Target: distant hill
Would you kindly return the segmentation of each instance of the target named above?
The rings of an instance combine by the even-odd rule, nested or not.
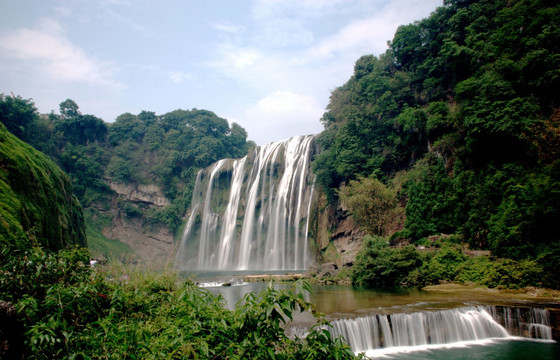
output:
[[[210,111],[197,109],[172,111],[160,116],[146,110],[136,115],[128,113],[122,114],[112,123],[107,123],[95,116],[81,113],[78,105],[71,98],[60,103],[59,114],[39,114],[32,100],[14,96],[0,96],[0,121],[16,136],[51,157],[70,178],[75,194],[83,206],[92,255],[98,258],[134,256],[149,262],[167,260],[173,251],[175,234],[179,231],[190,203],[192,189],[198,170],[220,159],[228,157],[243,157],[254,143],[247,140],[247,132],[236,123],[231,124]]]

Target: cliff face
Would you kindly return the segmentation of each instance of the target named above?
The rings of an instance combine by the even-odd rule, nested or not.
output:
[[[362,241],[364,234],[358,227],[345,206],[339,201],[328,203],[325,194],[319,193],[317,197],[317,205],[312,215],[311,237],[315,239],[317,250],[317,263],[335,263],[338,268],[351,266],[355,258],[361,247]]]
[[[112,180],[106,180],[106,182],[115,193],[122,196],[123,199],[135,203],[141,203],[145,204],[149,207],[163,207],[171,204],[170,202],[165,196],[162,191],[157,185],[151,184],[146,185],[142,184],[123,184],[111,181]]]
[[[123,211],[118,204],[124,202],[126,207],[134,209],[160,209],[172,203],[165,196],[160,188],[154,184],[124,184],[105,179],[106,182],[114,192],[110,208],[103,212],[112,219],[109,225],[101,230],[104,236],[110,239],[117,239],[123,243],[129,245],[141,261],[148,264],[160,266],[168,262],[173,254],[174,248],[174,237],[167,227],[160,225],[149,225],[143,216],[132,216]]]
[[[40,245],[51,250],[58,250],[66,246],[75,244],[83,246],[87,246],[84,220],[81,205],[72,193],[72,187],[69,178],[57,165],[43,154],[17,138],[7,131],[4,125],[0,124],[0,242],[22,249],[34,245]]]

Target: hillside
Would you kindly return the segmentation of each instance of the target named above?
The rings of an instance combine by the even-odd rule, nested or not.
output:
[[[3,249],[12,249],[25,250],[32,246],[40,246],[46,249],[56,251],[71,245],[87,246],[84,221],[81,206],[72,192],[72,187],[69,179],[54,162],[38,151],[9,133],[4,125],[0,124],[0,243]]]
[[[75,194],[84,208],[84,214],[88,229],[89,247],[94,257],[101,259],[109,257],[125,257],[148,262],[162,263],[168,261],[174,249],[174,238],[182,225],[184,215],[190,203],[192,189],[197,171],[222,158],[229,157],[243,157],[254,143],[247,141],[247,132],[235,122],[230,126],[226,120],[207,110],[175,110],[159,116],[153,112],[143,111],[137,115],[126,113],[118,116],[114,123],[107,123],[93,115],[81,113],[78,105],[71,98],[60,103],[59,114],[40,115],[31,99],[1,95],[0,100],[0,119],[13,134],[51,157],[70,177]]]
[[[493,256],[521,261],[536,260],[549,274],[557,273],[560,250],[560,238],[555,227],[560,220],[560,98],[560,31],[558,27],[560,4],[548,1],[448,1],[424,20],[399,27],[386,52],[379,56],[365,55],[356,62],[353,76],[343,85],[332,92],[327,110],[322,119],[325,129],[318,139],[322,151],[314,163],[315,173],[331,204],[342,200],[362,230],[372,235],[388,237],[392,245],[411,243],[429,247],[443,234],[454,234],[459,241],[472,249],[490,250]]]

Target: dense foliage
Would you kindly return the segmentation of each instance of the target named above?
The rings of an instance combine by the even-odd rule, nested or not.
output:
[[[177,110],[158,116],[154,112],[143,111],[137,115],[126,113],[118,116],[114,123],[109,124],[94,116],[81,113],[77,104],[69,98],[60,104],[59,114],[39,115],[32,100],[14,96],[0,95],[0,120],[9,131],[51,157],[70,176],[75,194],[85,209],[88,226],[93,229],[95,245],[108,251],[123,245],[104,238],[100,231],[111,222],[109,210],[131,219],[140,219],[145,226],[165,226],[174,232],[179,228],[182,218],[188,207],[197,171],[222,158],[231,157],[236,158],[244,156],[254,143],[247,140],[247,132],[236,123],[229,125],[227,121],[206,110]],[[116,194],[110,188],[110,182],[135,185],[140,184],[157,184],[172,204],[161,208],[150,208],[142,203],[133,203],[120,198],[115,201]]]
[[[60,249],[71,244],[86,245],[86,236],[82,209],[78,201],[72,192],[72,186],[67,176],[56,164],[43,154],[9,133],[4,125],[0,124],[0,244],[10,244],[19,249],[26,249],[30,244],[39,245],[53,250]]]
[[[8,245],[0,244],[2,259],[0,271],[0,299],[14,304],[23,323],[23,346],[26,359],[227,359],[351,359],[355,357],[348,347],[320,327],[321,322],[304,338],[287,338],[283,326],[293,320],[296,312],[312,310],[312,306],[304,300],[304,293],[309,286],[304,283],[296,283],[293,290],[277,290],[271,287],[258,294],[250,293],[232,310],[227,309],[223,299],[170,272],[150,272],[143,268],[112,266],[91,269],[86,251],[75,249],[67,249],[54,253],[35,248],[13,252]]]
[[[152,272],[143,267],[136,268],[123,266],[92,268],[85,240],[84,220],[79,203],[72,193],[70,180],[51,159],[9,133],[4,125],[0,124],[0,301],[2,309],[15,308],[17,315],[9,329],[2,323],[2,347],[0,357],[35,359],[182,359],[186,358],[219,359],[351,359],[356,357],[340,339],[334,339],[322,326],[324,319],[304,337],[289,338],[283,328],[301,311],[315,311],[305,300],[304,292],[310,289],[308,283],[298,282],[291,291],[269,288],[260,294],[249,293],[233,310],[228,310],[222,298],[196,286],[173,272]],[[99,140],[78,125],[64,122],[65,131],[82,134],[66,144],[77,146],[86,137],[85,143]],[[69,120],[77,110],[68,100],[61,114]],[[102,122],[89,119],[87,123],[94,127],[103,126]],[[83,247],[71,247],[73,243]]]
[[[363,194],[380,192],[376,179],[395,192],[399,203],[389,208],[405,207],[404,227],[392,237],[417,242],[428,236],[443,233],[459,234],[470,247],[492,250],[493,255],[518,261],[537,261],[547,272],[559,270],[552,260],[560,254],[560,238],[554,226],[560,221],[560,67],[560,3],[544,0],[450,0],[424,20],[399,27],[386,53],[379,56],[363,56],[356,62],[353,75],[347,83],[333,91],[328,108],[322,119],[325,129],[318,141],[322,150],[314,162],[318,182],[331,198],[340,195],[343,200],[359,200],[348,206],[370,234],[384,234],[362,218],[368,202],[337,188],[345,184]]]
[[[422,286],[449,282],[515,289],[531,286],[542,287],[558,287],[557,276],[536,260],[525,259],[517,261],[512,259],[492,258],[487,255],[471,256],[464,253],[459,245],[449,240],[438,243],[435,248],[420,250],[412,245],[397,247],[391,247],[387,238],[372,236],[366,236],[362,249],[357,257],[351,276],[353,284],[360,286],[379,287]]]

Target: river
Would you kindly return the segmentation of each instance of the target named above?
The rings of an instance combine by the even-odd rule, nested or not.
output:
[[[349,286],[331,285],[312,285],[312,290],[306,298],[332,323],[342,326],[342,330],[330,331],[353,339],[349,342],[356,353],[364,351],[369,358],[408,359],[560,359],[560,344],[551,340],[550,329],[545,330],[546,334],[537,336],[542,339],[529,339],[521,336],[537,332],[535,323],[548,320],[524,320],[524,326],[512,324],[517,321],[522,322],[521,318],[535,318],[548,313],[546,308],[558,308],[558,302],[546,299],[506,293],[495,290],[477,289],[454,285],[430,287],[423,289],[361,289]],[[248,292],[261,292],[269,282],[243,282],[240,278],[222,274],[212,274],[198,277],[195,281],[212,292],[223,296],[230,309]],[[291,332],[300,333],[314,324],[310,314],[302,314],[291,326]],[[460,335],[450,337],[432,320],[441,318],[451,323],[452,332]],[[381,343],[374,344],[380,340],[363,339],[363,332],[380,334]],[[431,339],[438,336],[437,330],[444,336],[434,344],[430,344]],[[277,282],[273,286],[289,288],[292,284]],[[368,322],[367,331],[360,322]],[[395,327],[402,322],[401,331]],[[386,324],[391,324],[391,330],[387,330]],[[494,323],[492,317],[503,324]],[[232,286],[221,286],[225,283]]]

